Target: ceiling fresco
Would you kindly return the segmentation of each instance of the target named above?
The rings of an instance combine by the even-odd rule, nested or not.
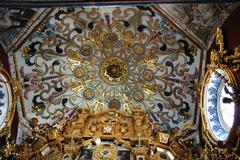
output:
[[[200,103],[201,95],[199,87],[207,86],[202,81],[206,70],[207,48],[211,45],[216,26],[222,25],[230,13],[240,4],[165,4],[137,5],[133,4],[123,5],[99,5],[46,8],[4,8],[0,9],[0,41],[9,58],[9,67],[11,71],[11,78],[7,81],[2,82],[11,84],[13,94],[12,103],[16,105],[16,113],[11,111],[11,118],[12,128],[7,128],[6,142],[0,142],[4,149],[0,149],[0,158],[13,156],[19,159],[87,159],[117,159],[146,159],[195,159],[209,153],[202,148],[202,141],[206,142],[204,148],[208,145],[212,152],[212,146],[203,133],[206,130],[201,130],[200,115],[201,110]],[[217,92],[213,94],[212,88],[208,97],[216,97]],[[215,43],[220,45],[220,52],[224,46],[223,41]],[[216,41],[223,35],[221,31],[221,36],[217,35]],[[4,118],[8,115],[0,112]],[[1,91],[0,98],[5,96]],[[210,60],[214,58],[212,53]],[[219,57],[214,59],[221,61]]]
[[[40,9],[30,8],[0,8],[0,42],[6,52],[11,48],[14,44],[26,31],[26,29],[30,27],[33,22],[35,22],[45,9],[41,8]]]
[[[199,81],[199,76],[201,75],[202,59],[202,49],[193,44],[190,39],[176,29],[165,19],[157,12],[148,7],[138,7],[126,6],[122,7],[100,7],[94,8],[90,7],[78,8],[61,8],[55,9],[42,25],[27,40],[14,55],[17,74],[24,85],[22,103],[25,118],[29,119],[36,117],[42,122],[54,123],[63,117],[71,116],[77,108],[87,107],[96,112],[109,108],[120,110],[126,113],[131,114],[134,109],[144,109],[148,115],[149,118],[168,129],[176,126],[181,127],[185,124],[190,124],[194,123],[196,112],[196,85]]]
[[[160,8],[168,17],[174,21],[184,30],[195,37],[196,37],[197,42],[198,41],[208,48],[211,44],[215,34],[216,30],[217,27],[222,25],[223,23],[227,18],[240,4],[240,3],[236,3],[234,4],[230,3],[222,4],[216,4],[212,3],[214,4],[165,4],[159,5]]]
[[[193,38],[201,45],[206,48],[212,43],[212,39],[214,38],[214,34],[217,26],[221,25],[227,18],[240,4],[240,3],[231,3],[217,4],[205,3],[199,4],[195,3],[183,4],[171,4],[163,3],[166,1],[159,1],[162,3],[158,5],[151,5],[161,10],[166,17],[185,32]],[[44,17],[43,15],[49,10],[45,8],[29,8],[31,7],[23,8],[14,8],[0,8],[0,29],[0,42],[6,52],[10,51],[11,48],[17,46],[17,42],[22,39],[25,35],[28,35],[30,30],[35,27],[31,26],[37,21]],[[114,5],[112,4],[119,3],[114,1],[115,2],[105,2]],[[15,2],[8,3],[6,3],[10,5]],[[99,5],[104,2],[98,2]],[[130,3],[136,3],[134,1]],[[30,2],[25,1],[29,4]],[[94,5],[94,3],[90,5]]]

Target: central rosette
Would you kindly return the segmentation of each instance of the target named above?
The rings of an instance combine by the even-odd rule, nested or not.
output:
[[[111,84],[120,84],[124,82],[125,82],[128,77],[128,66],[127,64],[122,58],[118,57],[110,57],[106,59],[105,59],[101,65],[100,70],[100,74],[102,78],[106,83]]]
[[[119,65],[111,65],[107,67],[107,75],[113,78],[118,78],[122,76],[122,71]]]

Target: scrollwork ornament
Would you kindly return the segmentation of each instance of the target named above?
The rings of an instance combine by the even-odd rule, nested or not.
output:
[[[235,72],[239,70],[240,66],[240,46],[239,46],[235,48],[233,53],[232,54],[228,51],[224,49],[224,38],[222,32],[223,31],[219,28],[217,28],[216,35],[216,39],[215,41],[219,48],[218,50],[212,50],[211,53],[210,58],[212,67],[213,66],[218,66],[216,67],[226,66],[231,69],[231,70]]]
[[[237,151],[239,147],[239,141],[240,143],[239,134],[239,126],[236,132],[237,136],[237,141],[233,144],[236,144],[236,146],[235,146],[232,144],[229,145],[224,147],[220,145],[221,146],[215,146],[208,140],[208,136],[206,136],[206,130],[203,131],[202,134],[204,142],[205,143],[202,150],[204,151],[199,153],[201,153],[201,157],[205,160],[238,160],[239,156],[237,153]]]
[[[25,119],[31,119],[33,115],[50,123],[54,123],[77,108],[76,106],[90,108],[92,111],[99,112],[103,110],[115,108],[131,115],[134,109],[145,109],[147,114],[158,123],[167,124],[168,129],[181,123],[190,122],[193,117],[195,117],[194,110],[196,99],[196,94],[195,85],[198,81],[199,69],[197,68],[202,67],[202,62],[194,62],[201,57],[201,48],[192,43],[190,39],[177,32],[172,32],[171,24],[166,21],[156,12],[155,16],[150,15],[155,11],[150,12],[144,8],[138,7],[120,6],[122,7],[110,7],[104,13],[99,9],[90,7],[82,8],[61,8],[52,12],[50,16],[45,19],[45,21],[20,48],[16,53],[16,62],[21,59],[26,63],[18,65],[20,78],[23,82],[23,101],[34,103],[30,108],[23,104],[25,111]]]
[[[19,144],[9,143],[0,150],[4,157],[12,156],[17,159],[21,160],[30,159],[49,159],[54,158],[59,159],[63,159],[68,157],[72,159],[77,159],[81,150],[84,149],[92,149],[92,159],[110,159],[112,160],[117,159],[117,155],[119,148],[124,148],[130,152],[131,152],[134,157],[145,157],[145,159],[153,158],[166,153],[154,153],[157,147],[160,147],[172,153],[176,159],[181,158],[180,154],[185,153],[181,156],[192,159],[192,153],[189,152],[190,148],[186,149],[179,144],[177,138],[175,140],[171,140],[169,146],[161,144],[159,138],[150,127],[151,123],[144,115],[143,110],[137,110],[130,116],[113,109],[102,111],[98,113],[92,112],[87,109],[79,109],[74,117],[65,121],[64,123],[60,123],[53,126],[46,124],[38,124],[37,119],[31,119],[31,128],[27,128],[32,131],[32,135],[28,136],[25,141],[24,141]],[[102,139],[106,142],[101,143]]]

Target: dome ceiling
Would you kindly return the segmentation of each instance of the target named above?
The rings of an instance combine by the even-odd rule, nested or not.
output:
[[[157,123],[162,125],[167,129],[177,126],[181,127],[185,122],[192,124],[196,115],[196,85],[199,81],[202,65],[202,49],[197,46],[187,37],[173,26],[156,11],[150,8],[126,6],[124,7],[102,7],[94,8],[90,7],[78,8],[65,8],[55,9],[45,20],[42,25],[37,28],[37,32],[32,33],[21,47],[14,53],[15,65],[18,77],[24,84],[22,103],[25,118],[29,119],[36,117],[43,123],[47,122],[52,123],[65,116],[71,116],[78,107],[88,107],[95,112],[109,108],[120,110],[129,114],[135,109],[144,109],[150,118]]]
[[[239,4],[220,5],[206,4],[196,4],[192,5],[178,4],[145,5],[139,6],[134,5],[102,6],[86,6],[26,9],[2,8],[3,15],[0,21],[0,27],[4,31],[0,31],[0,41],[9,59],[9,65],[13,82],[21,82],[22,87],[13,85],[13,92],[17,92],[17,100],[21,92],[20,100],[16,102],[17,115],[13,124],[18,127],[16,137],[16,143],[21,151],[21,145],[35,136],[35,132],[63,144],[73,144],[85,141],[81,149],[75,150],[74,153],[88,149],[96,150],[106,145],[99,145],[101,140],[116,147],[111,149],[124,149],[138,148],[144,145],[146,153],[156,156],[152,151],[158,149],[168,155],[172,159],[179,156],[183,153],[184,157],[188,157],[194,152],[186,150],[196,150],[200,143],[199,134],[199,114],[197,89],[204,74],[207,56],[206,52],[212,40],[215,27],[221,25],[227,17]],[[29,145],[30,152],[24,149],[23,153],[16,156],[29,157],[34,155],[31,150],[38,150],[39,146]],[[115,132],[119,141],[119,136],[128,141],[130,145],[120,146],[114,141]],[[50,144],[44,152],[59,147]],[[60,146],[59,154],[65,154]],[[33,144],[38,144],[36,137]],[[159,146],[154,149],[152,145]],[[97,135],[98,140],[94,141]],[[127,134],[131,135],[126,138]]]
[[[3,17],[1,21],[2,25],[8,22],[9,26],[5,25],[0,33],[1,44],[8,54],[12,76],[23,82],[23,90],[21,102],[17,107],[21,118],[29,120],[34,117],[38,118],[41,123],[56,123],[60,118],[73,116],[77,108],[89,108],[95,112],[109,108],[115,109],[130,114],[136,109],[144,109],[149,119],[169,130],[173,127],[181,128],[186,124],[195,124],[197,119],[196,87],[203,74],[206,48],[210,43],[215,25],[222,24],[226,17],[240,4],[225,4],[217,7],[211,4],[180,5],[166,4],[147,6],[137,6],[133,5],[113,6],[82,7],[45,9],[44,8],[26,9],[7,8],[2,9]],[[219,15],[215,18],[210,18],[213,13]],[[220,12],[223,8],[226,12]],[[213,28],[210,32],[209,28]]]

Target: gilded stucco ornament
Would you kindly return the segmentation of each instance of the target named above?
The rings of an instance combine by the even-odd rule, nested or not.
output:
[[[95,8],[89,7],[80,8],[76,7],[54,9],[40,26],[19,48],[14,55],[18,79],[23,82],[22,111],[25,119],[30,120],[30,124],[25,126],[31,134],[18,145],[6,147],[10,151],[5,156],[13,156],[18,159],[72,159],[83,159],[89,157],[97,159],[102,158],[116,159],[119,153],[141,160],[150,158],[154,160],[163,159],[170,159],[193,158],[194,153],[189,149],[195,147],[190,137],[198,131],[194,127],[196,112],[196,93],[195,86],[201,73],[202,61],[198,60],[202,58],[202,49],[192,42],[191,38],[184,35],[169,22],[164,19],[160,14],[150,7],[150,11],[142,7],[122,6],[124,7],[99,7]],[[191,126],[185,128],[185,123]]]
[[[196,95],[195,84],[198,83],[198,75],[201,74],[202,61],[198,60],[202,58],[202,49],[192,42],[190,38],[185,36],[181,33],[169,22],[164,19],[161,14],[154,10],[150,11],[140,7],[123,6],[121,7],[101,7],[91,8],[93,7],[77,8],[79,7],[54,9],[45,20],[18,49],[15,54],[16,69],[19,81],[23,81],[23,91],[22,106],[23,114],[25,119],[30,119],[36,116],[42,122],[55,123],[64,116],[69,115],[77,108],[89,108],[96,113],[106,109],[115,109],[130,114],[136,109],[144,109],[149,118],[162,125],[168,130],[179,125],[183,126],[185,122],[192,124],[196,113]]]
[[[233,72],[239,71],[239,48],[238,46],[232,54],[224,49],[224,41],[222,33],[222,29],[218,28],[216,34],[216,43],[220,49],[216,50],[212,50],[210,58],[211,62],[208,66],[208,70],[201,84],[200,94],[201,96],[200,103],[201,115],[203,123],[203,128],[202,133],[205,144],[203,150],[201,154],[203,158],[207,160],[224,159],[235,159],[239,158],[237,151],[239,148],[239,141],[240,141],[238,132],[239,128],[239,91],[237,82]]]
[[[135,110],[131,116],[114,109],[107,110],[96,113],[92,112],[88,109],[79,109],[74,117],[60,122],[53,126],[46,124],[39,124],[37,119],[33,118],[31,121],[31,129],[33,134],[28,136],[26,140],[20,144],[12,144],[10,143],[0,149],[0,151],[5,157],[12,156],[17,159],[21,160],[32,159],[61,159],[66,160],[67,157],[71,159],[88,158],[96,160],[103,159],[107,159],[111,160],[118,159],[119,153],[129,154],[130,157],[141,160],[144,159],[161,160],[160,157],[180,159],[185,158],[193,159],[193,154],[190,149],[191,145],[187,145],[183,143],[179,143],[178,139],[182,138],[187,141],[188,132],[193,129],[188,127],[181,131],[176,131],[171,133],[155,133],[152,127],[152,122],[149,121],[145,115],[143,110]],[[174,135],[178,135],[178,132],[180,137],[174,137]],[[164,137],[159,136],[164,135]]]
[[[219,28],[218,27],[216,33],[216,37],[215,41],[218,46],[219,46],[219,50],[218,51],[214,49],[211,52],[210,61],[211,59],[211,64],[212,66],[215,65],[219,67],[224,67],[224,64],[233,71],[235,72],[238,71],[240,66],[239,67],[240,60],[239,62],[240,56],[240,46],[235,48],[233,53],[231,55],[231,53],[229,54],[227,50],[224,49],[224,40],[222,32],[223,31]]]
[[[98,146],[94,149],[93,154],[93,155],[92,159],[95,160],[105,159],[107,160],[107,159],[111,160],[109,159],[113,160],[117,160],[117,149],[115,145],[107,144],[103,144]]]
[[[3,68],[0,68],[0,137],[7,135],[7,137],[10,137],[10,134],[11,126],[15,110],[15,105],[16,103],[19,99],[21,95],[22,88],[21,84],[22,83],[17,80],[12,78],[11,77],[7,71]]]
[[[105,82],[110,84],[113,85],[120,84],[126,81],[129,75],[128,75],[129,70],[128,65],[125,61],[124,59],[117,57],[110,57],[103,61],[103,62],[100,67],[100,71],[99,71],[102,78]]]

